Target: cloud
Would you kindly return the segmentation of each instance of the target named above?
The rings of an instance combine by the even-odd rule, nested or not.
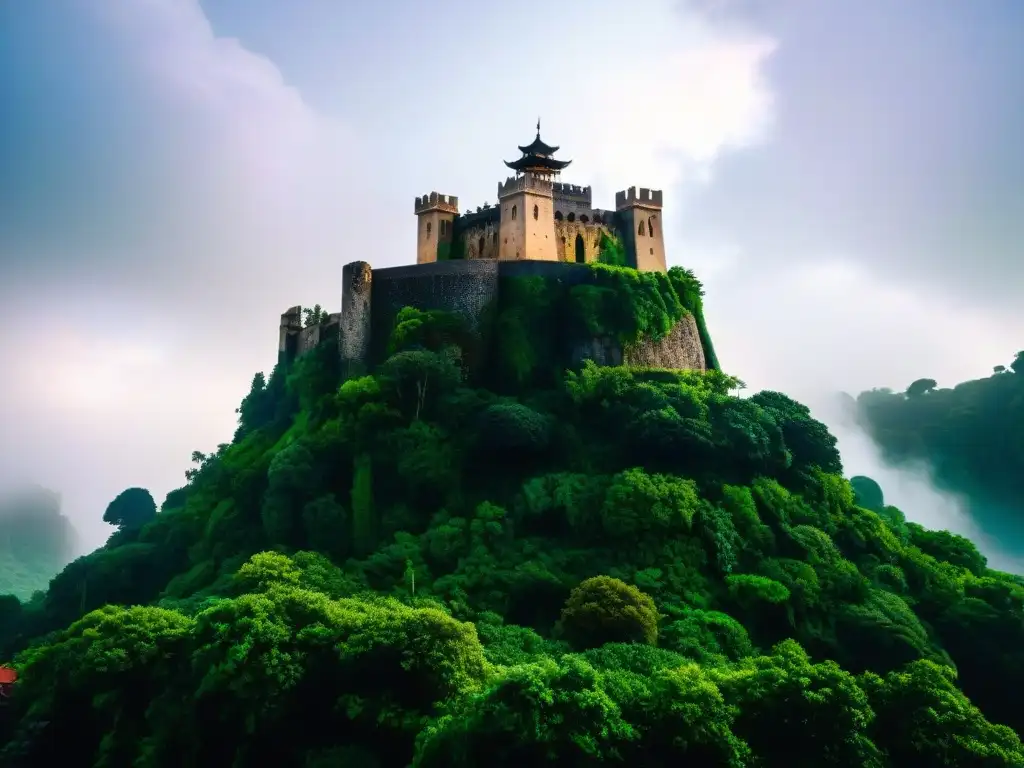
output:
[[[714,164],[724,153],[763,142],[771,128],[773,95],[764,75],[764,66],[777,47],[775,41],[765,36],[718,36],[706,31],[702,40],[682,50],[658,51],[602,83],[602,89],[621,96],[623,108],[609,108],[605,102],[587,123],[591,130],[574,144],[581,166],[602,182],[617,189],[634,184],[677,191],[683,182],[691,184],[707,181]]]
[[[633,185],[665,189],[669,261],[695,268],[707,286],[709,323],[725,366],[750,382],[812,399],[829,389],[905,384],[924,375],[951,382],[1002,361],[1018,325],[1000,324],[977,297],[1012,294],[1014,264],[996,281],[986,274],[1017,231],[1005,199],[988,200],[960,158],[993,158],[974,145],[989,102],[975,95],[976,117],[956,120],[967,101],[950,106],[938,86],[963,97],[965,85],[942,59],[944,43],[883,34],[888,23],[907,33],[921,14],[864,12],[862,5],[653,0],[629,14],[612,0],[568,0],[540,35],[523,34],[521,18],[549,18],[549,2],[527,0],[513,22],[505,9],[456,0],[448,11],[466,23],[441,23],[434,6],[419,4],[210,4],[189,0],[78,0],[59,18],[32,2],[0,10],[0,83],[10,119],[0,125],[0,342],[14,365],[0,409],[0,474],[30,474],[58,489],[91,546],[107,532],[81,523],[99,518],[107,502],[130,484],[149,487],[157,497],[179,483],[191,450],[209,450],[232,435],[235,408],[255,371],[274,363],[278,314],[295,303],[339,307],[341,265],[360,257],[379,267],[409,262],[414,252],[413,196],[432,190],[458,195],[467,208],[491,200],[517,145],[530,140],[535,115],[543,116],[544,136],[575,162],[565,180],[594,186],[595,205],[611,206],[615,191]],[[928,75],[926,94],[907,93],[911,79]],[[908,49],[915,66],[895,67]]]
[[[722,159],[712,184],[686,209],[686,228],[695,240],[737,250],[747,271],[770,271],[781,265],[815,263],[822,251],[837,248],[867,266],[884,281],[898,283],[957,311],[969,305],[985,305],[991,314],[1020,328],[1016,286],[1024,282],[1024,260],[1019,258],[1019,244],[1024,236],[1018,177],[1024,151],[1012,137],[1024,129],[1024,99],[1019,72],[1024,71],[1024,49],[1015,43],[1013,31],[1024,19],[1024,7],[1005,3],[982,10],[966,5],[935,10],[933,4],[914,0],[884,11],[853,2],[768,4],[744,0],[722,3],[725,15],[740,26],[757,25],[779,39],[778,51],[767,64],[766,76],[780,94],[773,143]]]
[[[411,199],[429,185],[451,184],[470,205],[483,202],[504,173],[500,155],[527,139],[528,115],[539,109],[588,182],[606,196],[630,184],[670,187],[688,174],[704,173],[729,149],[757,142],[770,124],[771,95],[760,73],[773,48],[772,40],[747,34],[722,35],[692,14],[680,16],[671,2],[653,2],[644,15],[622,13],[617,3],[585,3],[573,8],[576,35],[564,38],[560,53],[568,61],[587,62],[583,77],[566,68],[568,86],[551,76],[549,43],[519,48],[523,70],[504,68],[512,49],[449,30],[432,39],[394,29],[388,8],[350,9],[288,29],[290,13],[268,21],[276,39],[296,34],[295,55],[316,45],[316,31],[342,20],[345,26],[316,57],[319,78],[338,51],[359,50],[361,58],[326,87],[351,94],[350,101],[330,107],[310,100],[270,57],[216,28],[197,0],[81,0],[60,23],[30,5],[9,13],[6,91],[16,120],[4,126],[0,222],[2,342],[17,365],[0,408],[0,475],[36,478],[60,490],[89,547],[101,542],[108,529],[97,522],[107,502],[126,486],[145,485],[158,497],[179,483],[190,453],[231,438],[235,407],[256,370],[269,368],[274,361],[277,315],[293,303],[339,305],[341,265],[362,257],[379,266],[408,262],[414,249]],[[443,72],[462,71],[463,83],[409,77],[434,59],[445,34],[453,37]],[[616,47],[616,56],[593,56],[594,43]],[[487,102],[496,89],[526,97]],[[32,47],[28,40],[53,40],[51,48]]]

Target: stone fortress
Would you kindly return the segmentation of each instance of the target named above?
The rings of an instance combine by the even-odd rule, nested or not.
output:
[[[661,224],[662,191],[632,188],[616,193],[615,211],[593,208],[591,187],[559,183],[556,179],[573,161],[554,159],[559,147],[546,144],[540,137],[540,124],[538,120],[536,137],[531,144],[518,147],[523,156],[505,165],[516,173],[498,184],[497,206],[483,205],[474,212],[458,213],[458,197],[435,192],[416,198],[414,210],[418,220],[417,263],[422,264],[443,260],[452,253],[461,253],[467,259],[525,260],[584,263],[597,261],[602,233],[618,237],[625,246],[628,264],[642,271],[667,271]]]
[[[536,137],[531,144],[518,147],[522,157],[504,164],[516,173],[498,184],[497,206],[484,205],[460,215],[457,197],[433,192],[416,198],[417,242],[416,265],[376,269],[361,260],[343,266],[341,311],[316,324],[304,328],[302,307],[294,306],[280,317],[279,360],[289,362],[324,344],[336,344],[345,371],[366,370],[379,355],[397,312],[406,305],[425,310],[441,309],[460,313],[472,329],[479,327],[487,307],[498,301],[501,281],[507,278],[540,276],[571,285],[587,281],[589,271],[577,265],[598,262],[603,235],[620,241],[627,265],[642,271],[667,271],[661,222],[662,191],[633,187],[615,194],[615,210],[593,208],[591,187],[560,183],[557,178],[572,161],[554,159],[559,148],[541,140],[539,120]],[[705,358],[694,318],[687,317],[663,339],[627,351],[608,339],[582,339],[573,341],[573,357],[613,365],[624,364],[705,370]]]

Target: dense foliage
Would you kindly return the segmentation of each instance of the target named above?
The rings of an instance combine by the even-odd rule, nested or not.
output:
[[[694,316],[708,368],[719,370],[719,365],[703,313],[703,286],[691,271],[676,266],[666,273],[646,272],[605,263],[579,265],[579,272],[572,281],[554,280],[537,277],[504,278],[501,283],[500,300],[494,310],[485,376],[474,380],[493,390],[513,394],[527,387],[553,388],[559,385],[562,371],[579,359],[579,341],[586,339],[603,340],[612,339],[624,347],[665,337],[680,320],[689,315]]]
[[[909,524],[878,497],[876,511],[857,505],[832,437],[806,408],[777,392],[732,398],[737,381],[723,374],[585,367],[542,387],[527,379],[495,390],[469,384],[450,318],[407,311],[390,339],[391,356],[373,374],[338,382],[330,352],[320,351],[254,382],[241,406],[236,438],[210,455],[195,453],[186,486],[168,495],[156,517],[64,569],[41,600],[0,631],[0,658],[13,656],[23,679],[0,724],[1,758],[34,766],[455,766],[608,765],[667,766],[1016,766],[1024,763],[1016,691],[1024,682],[1024,583],[989,569],[969,540]],[[643,318],[616,323],[610,312],[608,332],[628,334]]]
[[[76,543],[76,534],[69,520],[62,515],[59,495],[41,488],[28,488],[9,492],[0,499],[0,627],[5,622],[4,613],[6,604],[2,595],[13,595],[27,602],[35,592],[45,589],[50,579],[72,559]]]
[[[996,366],[991,377],[961,383],[950,389],[939,388],[934,379],[918,379],[903,392],[880,389],[860,394],[856,402],[856,416],[880,448],[886,460],[898,465],[926,464],[938,486],[965,499],[972,517],[998,537],[1018,541],[1024,536],[1024,429],[1024,354],[1022,350],[1009,366]]]

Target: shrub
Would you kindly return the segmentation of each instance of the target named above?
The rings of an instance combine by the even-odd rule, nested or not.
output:
[[[656,643],[658,615],[654,601],[649,595],[618,579],[607,576],[597,576],[586,580],[573,590],[562,612],[561,624],[562,634],[576,648],[594,648],[610,642],[638,642],[652,645]]]

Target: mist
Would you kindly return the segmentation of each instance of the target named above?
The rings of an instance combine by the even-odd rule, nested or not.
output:
[[[458,195],[466,208],[490,201],[518,146],[531,140],[540,114],[544,137],[574,162],[563,180],[593,186],[595,204],[610,206],[616,191],[633,185],[664,189],[668,263],[692,269],[705,284],[707,322],[724,368],[757,389],[776,389],[810,405],[834,392],[905,386],[925,375],[949,384],[984,374],[1018,347],[1024,331],[1016,287],[1024,282],[1024,221],[1016,205],[1024,111],[1019,109],[1024,53],[1014,36],[1024,5],[968,17],[968,4],[938,8],[926,0],[909,0],[895,9],[842,0],[826,3],[653,0],[635,15],[610,0],[568,1],[573,33],[559,42],[558,58],[575,66],[551,75],[551,42],[540,38],[500,40],[520,33],[503,8],[454,3],[472,29],[438,24],[429,7],[396,0],[369,5],[178,0],[81,0],[57,18],[38,2],[0,6],[0,91],[7,109],[0,130],[0,345],[8,362],[0,408],[0,475],[57,489],[87,551],[101,545],[113,530],[101,520],[106,505],[127,486],[147,487],[157,501],[183,483],[191,451],[209,452],[233,435],[236,409],[256,371],[269,372],[275,361],[278,317],[294,304],[340,309],[341,268],[357,258],[383,268],[415,260],[414,197],[433,190]],[[911,519],[960,531],[968,522],[951,499],[928,489],[927,474],[882,468],[867,443],[825,418],[840,436],[848,473],[869,474]],[[529,0],[520,14],[548,17],[547,5]],[[428,63],[444,72],[436,81],[421,77]]]
[[[947,530],[970,539],[986,557],[991,568],[1024,575],[1024,553],[1018,541],[1009,541],[996,530],[982,530],[970,513],[971,504],[966,498],[940,490],[936,485],[931,467],[924,462],[898,467],[887,463],[869,434],[846,413],[833,392],[831,402],[824,396],[817,408],[812,410],[815,416],[828,425],[830,431],[837,439],[846,477],[867,476],[876,481],[882,489],[886,504],[899,508],[909,520],[930,529]]]

